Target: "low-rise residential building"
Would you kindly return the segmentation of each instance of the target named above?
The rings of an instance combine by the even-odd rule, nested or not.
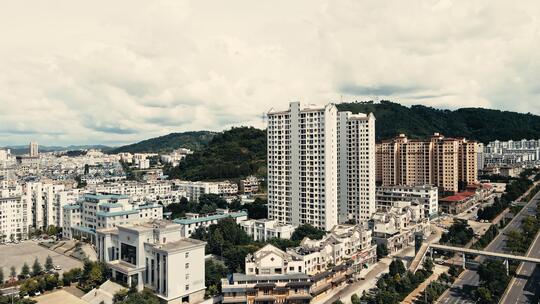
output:
[[[247,194],[252,194],[258,192],[259,188],[259,179],[254,176],[250,176],[246,178],[241,180],[240,179],[239,188],[240,193]]]
[[[227,196],[234,195],[238,193],[238,185],[235,183],[228,181],[218,182],[218,193]]]
[[[112,271],[112,279],[126,286],[140,290],[147,288],[152,289],[160,299],[169,304],[192,303],[199,303],[204,300],[205,286],[205,242],[197,240],[181,237],[180,230],[180,225],[164,220],[155,220],[147,222],[141,222],[117,226],[113,228],[97,229],[97,252],[100,261],[106,262]]]
[[[286,303],[308,303],[312,300],[323,296],[327,291],[344,283],[348,278],[354,276],[361,268],[376,262],[376,246],[371,244],[371,230],[367,229],[366,225],[337,225],[324,237],[320,240],[312,240],[306,237],[298,247],[290,248],[284,251],[270,244],[265,246],[256,252],[247,256],[245,263],[246,274],[234,274],[231,280],[222,280],[222,285],[224,296],[223,303],[239,303],[243,297],[243,303],[256,303],[262,301]]]
[[[238,273],[234,273],[230,279],[222,279],[222,283],[223,303],[233,304],[234,303],[243,304],[266,303],[282,303],[305,304],[310,303],[313,298],[310,292],[312,284],[310,276],[303,273],[294,273],[282,275],[249,275]]]
[[[425,216],[421,207],[417,205],[413,205],[409,202],[396,202],[394,206],[387,210],[378,212],[373,215],[372,223],[373,229],[373,240],[378,244],[385,244],[391,254],[408,247],[414,246],[416,233],[425,236],[429,235],[431,230],[429,221]]]
[[[63,237],[68,239],[75,238],[85,238],[93,242],[95,241],[95,230],[105,228],[113,228],[117,226],[145,220],[163,219],[163,208],[160,204],[150,203],[137,205],[130,203],[128,196],[111,194],[86,194],[81,201],[76,204],[65,205],[63,208]]]
[[[181,191],[185,193],[187,199],[190,201],[198,202],[201,195],[208,194],[219,194],[218,183],[210,182],[206,182],[178,181],[174,181],[174,185]]]
[[[243,211],[235,212],[231,212],[227,209],[217,209],[215,214],[207,214],[203,215],[195,213],[186,213],[186,218],[180,219],[175,219],[173,222],[181,226],[181,236],[186,237],[190,237],[195,230],[199,228],[203,228],[205,229],[209,226],[213,224],[217,224],[217,222],[223,219],[230,218],[234,219],[238,223],[247,220],[247,212]]]
[[[437,187],[428,185],[418,186],[403,186],[381,186],[377,187],[376,196],[376,205],[378,210],[388,210],[394,207],[395,203],[407,201],[418,204],[423,207],[424,216],[428,218],[436,217],[438,212],[438,191]]]
[[[447,214],[458,214],[463,212],[471,207],[478,201],[477,195],[475,192],[467,191],[459,192],[453,195],[442,198],[439,201],[439,212]]]
[[[256,241],[266,241],[272,238],[290,239],[292,235],[297,227],[292,225],[279,223],[279,222],[275,220],[265,219],[251,219],[240,222],[240,225],[246,233],[250,236]]]
[[[179,148],[168,154],[164,154],[160,155],[160,158],[163,163],[169,164],[172,166],[178,166],[181,161],[187,157],[187,155],[194,154],[192,153],[194,152],[189,149],[183,148]]]

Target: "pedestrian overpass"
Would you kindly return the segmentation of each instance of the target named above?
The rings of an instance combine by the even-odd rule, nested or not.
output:
[[[437,250],[458,253],[462,253],[463,265],[465,269],[466,257],[467,254],[479,256],[483,256],[493,258],[503,259],[508,270],[508,261],[513,260],[521,262],[526,262],[531,263],[540,264],[540,259],[525,256],[521,256],[512,254],[488,251],[459,247],[437,244],[424,243],[426,244],[422,244],[415,257],[409,266],[409,271],[416,272],[419,268],[428,252],[429,252],[432,257],[433,250]]]

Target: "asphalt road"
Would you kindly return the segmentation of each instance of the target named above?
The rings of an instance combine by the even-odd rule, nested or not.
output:
[[[516,276],[512,280],[509,287],[503,297],[500,303],[538,303],[539,299],[539,294],[534,294],[540,292],[540,268],[533,263],[521,263],[516,272]],[[533,242],[526,255],[530,257],[540,258],[540,234],[538,234]],[[540,199],[535,197],[536,204]]]
[[[475,303],[475,299],[471,298],[471,291],[474,286],[478,286],[479,282],[479,277],[476,271],[472,270],[465,270],[446,293],[439,299],[438,303],[450,304],[453,303]],[[535,215],[536,202],[540,197],[540,192],[531,200],[524,207],[512,220],[485,249],[486,251],[501,252],[505,252],[506,237],[505,233],[514,230],[520,230],[521,221],[526,217]],[[486,258],[478,256],[477,261],[481,262]],[[540,253],[537,249],[536,253]],[[512,300],[512,303],[517,303]],[[540,244],[536,244],[540,247]],[[508,299],[512,299],[510,296]]]

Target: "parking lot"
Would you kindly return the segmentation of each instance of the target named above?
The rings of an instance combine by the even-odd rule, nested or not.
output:
[[[33,241],[27,241],[17,244],[10,244],[0,245],[0,265],[3,269],[5,277],[9,276],[11,266],[15,266],[19,274],[22,267],[25,262],[29,265],[30,269],[36,257],[44,268],[45,263],[47,256],[51,255],[54,265],[59,265],[62,269],[57,272],[62,273],[73,268],[82,268],[83,264],[81,261],[58,253],[50,250],[39,245]]]

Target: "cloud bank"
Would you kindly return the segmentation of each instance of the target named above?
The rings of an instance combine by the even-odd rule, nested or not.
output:
[[[540,1],[359,1],[349,0],[255,1],[243,0],[221,1],[121,1],[64,1],[14,1],[3,4],[0,18],[0,145],[25,143],[33,139],[45,144],[122,144],[172,132],[192,130],[219,130],[238,125],[263,126],[261,115],[271,108],[286,108],[290,100],[321,104],[343,100],[389,99],[406,104],[420,104],[449,108],[479,106],[539,114],[540,76]]]

